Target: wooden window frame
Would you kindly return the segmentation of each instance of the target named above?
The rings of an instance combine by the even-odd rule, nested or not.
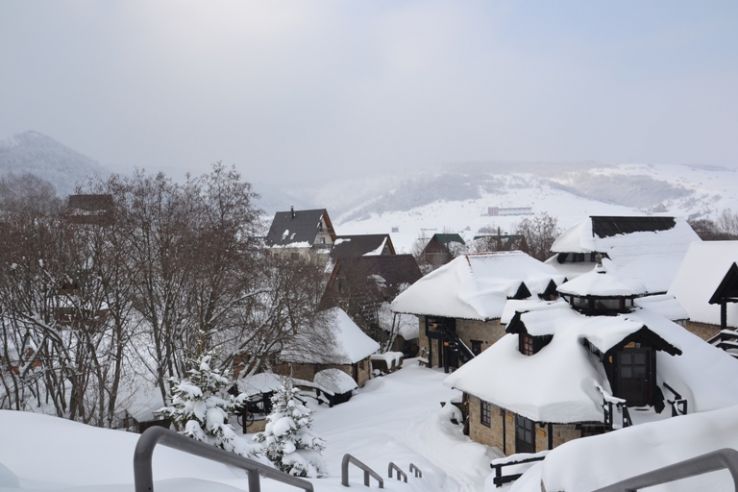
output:
[[[486,427],[491,427],[491,404],[483,400],[480,400],[480,424]]]

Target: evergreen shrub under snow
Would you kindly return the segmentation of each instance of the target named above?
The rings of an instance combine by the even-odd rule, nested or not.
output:
[[[162,414],[171,419],[180,432],[196,440],[207,443],[236,454],[247,457],[253,456],[259,448],[237,433],[228,422],[229,416],[235,412],[242,403],[242,398],[227,394],[231,383],[227,373],[213,369],[210,365],[211,356],[206,354],[195,363],[195,367],[189,371],[188,377],[179,381],[173,381],[172,398],[171,405],[162,409]]]
[[[320,455],[325,447],[324,441],[312,433],[310,429],[312,423],[311,412],[297,397],[297,389],[288,384],[272,397],[273,410],[267,418],[267,422],[264,432],[259,433],[255,436],[255,440],[262,444],[266,457],[280,470],[291,475],[302,477],[318,477],[322,475],[322,460]]]

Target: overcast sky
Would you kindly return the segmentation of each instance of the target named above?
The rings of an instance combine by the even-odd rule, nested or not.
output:
[[[274,180],[424,168],[451,162],[509,160],[702,163],[738,167],[738,5],[736,1],[619,0],[615,1],[321,0],[279,1],[172,0],[80,1],[0,0],[0,138],[30,128],[47,134],[119,171],[138,167],[203,171],[215,159],[236,164],[251,180]]]

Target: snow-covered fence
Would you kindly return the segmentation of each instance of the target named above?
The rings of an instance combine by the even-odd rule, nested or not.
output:
[[[393,477],[393,470],[396,471],[397,480],[401,480],[407,483],[407,474],[402,470],[393,462],[389,462],[388,467],[388,477],[391,478]]]
[[[415,478],[422,478],[423,475],[421,470],[414,464],[410,463],[409,469],[410,473],[414,473]]]
[[[699,456],[621,481],[599,489],[593,492],[635,492],[641,489],[671,482],[719,470],[726,469],[730,472],[734,485],[734,490],[738,491],[738,451],[726,448]]]
[[[300,489],[307,492],[314,492],[312,483],[282,472],[258,462],[192,439],[170,430],[159,427],[154,427],[145,431],[138,440],[134,453],[134,474],[135,492],[154,492],[153,479],[152,460],[154,448],[159,444],[208,459],[245,470],[247,474],[250,492],[261,492],[260,480],[262,476]]]
[[[544,459],[548,451],[532,454],[518,454],[494,460],[489,466],[494,470],[493,484],[498,488],[507,483],[512,482],[520,478],[530,465],[530,464]],[[503,475],[503,468],[512,467],[512,473],[508,472],[508,475]],[[524,455],[528,457],[523,458]]]
[[[365,464],[350,454],[345,454],[342,460],[341,471],[341,482],[343,486],[349,487],[349,464],[353,464],[364,471],[364,485],[368,487],[370,486],[370,476],[377,480],[379,488],[384,488],[384,483],[383,479],[380,475]]]
[[[674,388],[665,382],[663,382],[663,387],[674,395],[674,399],[665,399],[671,405],[672,411],[672,416],[686,415],[688,411],[688,403],[686,399],[681,396]]]

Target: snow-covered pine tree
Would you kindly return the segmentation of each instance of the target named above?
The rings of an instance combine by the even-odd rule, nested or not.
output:
[[[311,411],[297,397],[298,390],[289,383],[272,397],[273,409],[267,420],[265,431],[257,434],[254,439],[262,444],[264,452],[269,460],[280,470],[291,475],[303,477],[317,477],[322,476],[322,460],[320,456],[325,446],[325,442],[310,431],[312,422]]]
[[[179,381],[173,380],[172,397],[171,405],[162,409],[161,413],[170,418],[180,432],[194,439],[246,457],[253,456],[259,448],[237,433],[228,422],[229,417],[240,404],[240,398],[227,394],[231,383],[228,373],[211,368],[210,362],[212,358],[210,354],[204,354],[194,363],[194,368],[188,371],[188,377]]]

